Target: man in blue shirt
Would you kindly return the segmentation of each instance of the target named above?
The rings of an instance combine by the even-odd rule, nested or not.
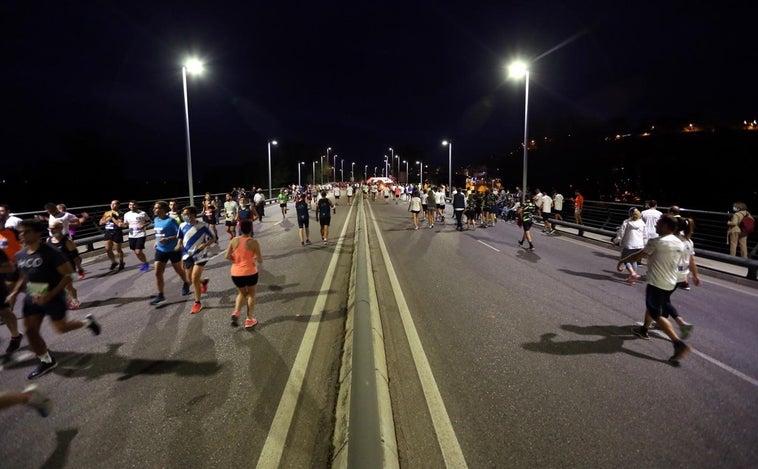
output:
[[[181,261],[182,255],[181,251],[177,249],[179,234],[179,223],[173,218],[168,216],[169,206],[166,201],[158,201],[154,204],[153,211],[155,216],[154,221],[154,231],[156,243],[155,266],[156,283],[158,292],[149,303],[155,305],[165,301],[164,290],[164,280],[163,276],[167,262],[171,262],[172,266],[183,283],[182,292],[182,296],[186,296],[190,294],[189,286]]]

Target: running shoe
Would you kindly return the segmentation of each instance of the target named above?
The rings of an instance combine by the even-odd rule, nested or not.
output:
[[[12,355],[15,351],[19,349],[23,336],[23,334],[19,333],[17,337],[11,337],[10,341],[7,348],[5,352],[7,356],[8,356]]]
[[[90,329],[92,331],[93,335],[100,335],[101,331],[101,326],[96,321],[92,314],[89,314],[85,316],[85,321],[86,327]]]
[[[647,329],[639,326],[635,326],[631,328],[632,332],[632,333],[638,337],[647,340],[651,339],[650,338]]]
[[[67,302],[67,306],[69,310],[75,310],[79,308],[81,304],[81,302],[77,299],[73,298],[69,298]]]
[[[239,315],[240,315],[238,311],[234,311],[231,316],[231,326],[234,327],[238,327],[239,323],[238,325]]]
[[[310,240],[309,241],[308,239],[304,242],[308,245],[312,244]]]
[[[154,298],[150,301],[150,305],[156,305],[162,302],[166,301],[166,300],[165,296],[161,293],[160,293],[153,297]]]
[[[117,268],[119,264],[116,262],[112,262],[109,270],[113,271],[112,270],[116,269],[116,266]]]
[[[119,263],[118,270],[119,271],[125,270],[124,269],[125,267],[125,263]]]
[[[201,282],[201,293],[207,293],[208,289],[209,278],[204,278]]]
[[[669,358],[669,362],[678,367],[680,361],[691,351],[691,348],[682,341],[680,341],[674,344],[674,354]]]
[[[520,246],[523,246],[523,242],[525,242],[523,240],[519,240],[518,243]]]
[[[689,338],[691,336],[694,326],[691,324],[685,324],[680,327],[681,334],[680,332],[681,338],[681,339],[685,340]]]
[[[79,270],[81,271],[78,271],[78,278],[81,280],[85,278],[85,272],[83,270]]]
[[[147,263],[143,263],[141,267],[140,266],[140,271],[143,272],[148,272],[149,270],[149,264]]]
[[[200,312],[202,308],[202,306],[201,302],[195,301],[191,310],[191,314],[196,314]]]
[[[258,323],[257,319],[253,318],[251,319],[246,319],[244,325],[244,327],[249,329],[253,327]]]
[[[188,296],[190,293],[190,287],[189,283],[183,283],[182,289],[181,292],[181,296]]]
[[[43,417],[47,417],[52,409],[52,402],[44,391],[37,385],[31,384],[24,389],[22,392],[29,395],[29,399],[26,404],[27,405],[33,408]]]
[[[51,357],[52,361],[49,363],[44,362],[40,362],[38,366],[32,372],[28,374],[27,378],[30,380],[35,379],[47,373],[57,367],[57,361]]]

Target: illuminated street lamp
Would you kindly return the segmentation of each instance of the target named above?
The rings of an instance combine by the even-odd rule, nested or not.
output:
[[[187,73],[198,75],[202,73],[204,69],[202,63],[197,59],[188,59],[185,63],[182,68],[183,87],[186,130],[186,141],[187,161],[186,163],[187,169],[189,196],[189,201],[190,205],[194,205],[194,193],[192,171],[192,164],[190,138],[189,114],[188,109],[188,100]]]
[[[378,167],[376,166],[375,165],[374,172],[374,177],[378,176],[377,175],[377,171]]]
[[[324,165],[323,161],[325,156],[323,155],[321,155],[320,160],[320,184],[324,185],[323,184],[323,179]],[[328,161],[328,157],[327,155],[327,159]],[[315,180],[314,183],[315,185]]]
[[[298,162],[297,168],[298,170],[298,191],[301,186],[301,166],[305,164],[305,162]]]
[[[525,95],[524,118],[523,156],[522,203],[525,203],[527,188],[527,179],[528,135],[528,111],[529,89],[529,70],[526,63],[519,61],[515,61],[508,67],[509,75],[510,77],[518,79],[525,77]]]
[[[315,188],[316,183],[316,179],[315,170],[317,161],[315,161],[313,162],[312,175],[312,184]]]
[[[277,145],[277,141],[275,140],[269,140],[268,143],[268,177],[269,195],[269,199],[273,198],[272,193],[272,183],[271,158],[271,146],[273,145]]]
[[[394,150],[392,147],[391,147],[389,147],[391,154],[390,164],[395,164],[391,161],[395,159]],[[389,177],[389,174],[387,174],[387,177]],[[399,169],[398,167],[398,171],[399,173]]]
[[[338,156],[336,153],[333,158],[333,181],[336,182],[336,161],[338,157]]]
[[[364,184],[365,182],[368,178],[367,173],[368,165],[365,165],[364,168]]]
[[[406,167],[406,182],[405,180],[406,185],[408,185],[409,177],[409,171],[408,160],[404,160],[403,162],[405,163]]]
[[[388,168],[389,167],[389,163],[388,156],[386,155],[384,155],[384,175],[385,177],[389,177]]]
[[[331,147],[327,147],[326,152],[326,158],[328,164],[329,155],[329,153],[332,149]],[[323,172],[324,174],[323,167],[323,163],[322,161],[321,174],[321,184],[323,184]]]
[[[351,182],[354,182],[354,170],[355,162],[352,162],[351,165]]]
[[[340,162],[341,163],[340,167],[341,175],[341,183],[344,183],[344,158],[342,158]]]
[[[421,161],[416,161],[416,164],[420,166],[420,179],[419,186],[422,191],[423,189],[423,165]]]
[[[448,191],[450,191],[450,195],[452,198],[452,141],[444,140],[443,139],[442,145],[444,146],[448,146],[449,150],[449,180]]]

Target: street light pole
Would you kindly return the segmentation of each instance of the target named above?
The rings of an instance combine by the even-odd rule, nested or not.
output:
[[[368,178],[367,173],[368,165],[365,165],[364,168],[364,184],[365,182]]]
[[[297,189],[299,190],[301,186],[301,165],[303,165],[306,163],[304,162],[298,162],[297,169],[298,167],[298,187]]]
[[[321,155],[320,160],[320,184],[324,185],[323,184],[323,173],[324,165],[323,161],[324,159],[324,155]],[[315,185],[315,180],[314,183]]]
[[[444,145],[447,145],[449,149],[449,180],[448,191],[450,191],[450,195],[452,198],[452,141],[445,140],[441,143]]]
[[[277,145],[277,141],[275,140],[269,140],[268,143],[268,177],[269,195],[269,199],[273,198],[272,193],[272,183],[271,156],[271,145]]]
[[[511,77],[518,78],[525,77],[525,96],[524,119],[523,155],[522,203],[525,203],[527,190],[527,173],[528,151],[528,110],[529,88],[529,71],[526,64],[522,62],[514,62],[509,67],[509,73]]]
[[[352,162],[351,165],[351,183],[354,182],[354,170],[355,162]]]
[[[340,172],[341,170],[341,183],[344,183],[344,158],[342,158],[341,161]]]
[[[394,149],[391,147],[389,147],[389,149],[391,153],[391,161],[394,160]],[[389,177],[389,174],[387,174],[387,177]],[[392,164],[394,164],[393,162]]]
[[[409,173],[408,160],[404,160],[403,162],[405,163],[406,167],[406,180],[405,182],[407,187],[409,180]]]
[[[336,181],[336,160],[338,157],[338,155],[336,153],[333,158],[333,163],[334,161],[333,168],[333,179],[335,183]]]
[[[312,175],[312,184],[315,188],[316,183],[315,170],[316,165],[316,161],[313,162]]]
[[[189,59],[182,68],[182,70],[185,117],[186,141],[187,163],[186,161],[189,193],[189,201],[190,205],[194,205],[194,192],[192,170],[191,145],[190,142],[190,127],[189,123],[188,100],[187,73],[198,74],[203,71],[203,65],[198,59]]]
[[[329,152],[332,150],[331,147],[327,147],[326,152],[326,159],[328,163],[329,156]],[[323,172],[324,174],[323,167],[323,162],[322,160],[321,173],[321,183],[323,186]]]
[[[423,165],[421,161],[416,161],[416,164],[420,166],[420,180],[419,184],[420,190],[423,190]]]

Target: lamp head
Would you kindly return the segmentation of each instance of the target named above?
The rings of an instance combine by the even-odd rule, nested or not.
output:
[[[273,145],[277,145],[279,143],[275,140],[273,140],[269,142]]]
[[[201,74],[204,70],[203,64],[200,60],[195,58],[191,58],[185,62],[184,66],[190,74]]]
[[[510,77],[519,79],[525,76],[528,72],[528,68],[526,63],[522,61],[515,61],[508,66],[508,71]]]

